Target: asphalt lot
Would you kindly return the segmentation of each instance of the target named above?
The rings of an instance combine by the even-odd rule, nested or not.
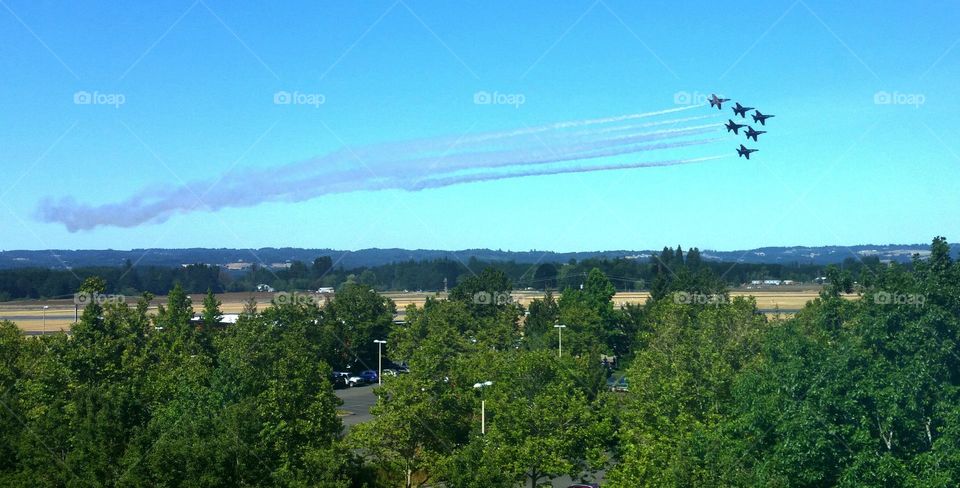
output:
[[[335,390],[336,395],[344,402],[340,409],[351,413],[341,418],[346,431],[353,425],[370,420],[374,417],[370,412],[370,408],[376,404],[377,397],[374,393],[374,389],[377,385],[367,385]]]

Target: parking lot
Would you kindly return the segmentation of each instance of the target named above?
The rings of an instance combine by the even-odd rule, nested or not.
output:
[[[346,431],[353,425],[370,420],[374,417],[369,412],[370,408],[375,405],[377,397],[374,393],[374,389],[376,385],[367,385],[335,390],[335,394],[343,401],[343,405],[338,409],[348,413],[341,418]]]

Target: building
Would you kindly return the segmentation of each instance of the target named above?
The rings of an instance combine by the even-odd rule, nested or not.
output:
[[[236,324],[239,318],[239,314],[223,314],[218,322],[217,327],[225,327]],[[191,323],[199,326],[202,322],[202,316],[198,314],[191,319]]]

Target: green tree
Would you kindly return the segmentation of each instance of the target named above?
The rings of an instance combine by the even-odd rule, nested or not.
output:
[[[545,290],[555,289],[557,286],[558,271],[556,265],[552,263],[543,263],[538,266],[534,274],[535,287],[540,288],[542,287]]]
[[[473,423],[474,432],[469,445],[457,453],[458,461],[451,464],[459,469],[450,475],[457,485],[474,485],[476,472],[481,479],[488,478],[482,466],[495,466],[501,480],[528,482],[531,487],[540,486],[541,481],[563,475],[574,477],[590,474],[603,465],[606,458],[604,441],[611,433],[609,426],[591,402],[578,374],[580,367],[572,358],[559,358],[547,351],[522,352],[518,351],[501,355],[494,372],[489,373],[494,382],[481,393],[485,399],[488,423],[486,435],[479,435],[477,418]]]
[[[559,307],[552,293],[548,291],[543,299],[535,299],[530,303],[528,313],[524,322],[524,335],[528,342],[535,348],[552,348],[552,342],[550,342],[553,332],[553,326],[556,324],[559,317]]]
[[[212,329],[218,326],[223,316],[221,309],[222,302],[213,294],[212,290],[209,289],[203,301],[203,310],[201,313],[201,322],[207,330]]]
[[[363,285],[355,284],[344,286],[324,309],[323,321],[326,341],[325,357],[334,368],[342,368],[356,364],[361,369],[376,369],[377,359],[377,346],[372,342],[376,339],[384,339],[389,333],[396,310],[395,303]]]
[[[737,297],[733,302],[705,305],[680,303],[672,300],[660,300],[647,305],[643,315],[652,332],[646,340],[646,347],[638,352],[628,373],[630,399],[622,418],[620,463],[609,475],[612,486],[727,486],[739,484],[739,473],[728,466],[735,458],[720,434],[734,409],[733,385],[741,369],[758,355],[760,333],[765,329],[764,317],[756,313],[755,302]]]

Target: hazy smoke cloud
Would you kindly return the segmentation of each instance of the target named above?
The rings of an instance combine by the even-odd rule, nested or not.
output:
[[[246,169],[230,171],[213,180],[177,186],[143,189],[119,202],[97,206],[80,203],[71,197],[41,200],[36,211],[37,218],[44,222],[61,223],[71,232],[93,229],[99,226],[132,227],[147,223],[160,223],[175,215],[205,210],[214,211],[224,208],[253,206],[270,201],[303,201],[327,194],[394,189],[413,191],[465,183],[531,176],[697,163],[721,158],[717,156],[632,163],[587,162],[596,159],[708,144],[722,139],[716,138],[690,138],[718,131],[722,123],[683,126],[710,116],[703,116],[612,126],[617,123],[675,113],[697,107],[691,106],[659,111],[551,124],[514,130],[432,138],[343,148],[319,157],[267,169]]]

